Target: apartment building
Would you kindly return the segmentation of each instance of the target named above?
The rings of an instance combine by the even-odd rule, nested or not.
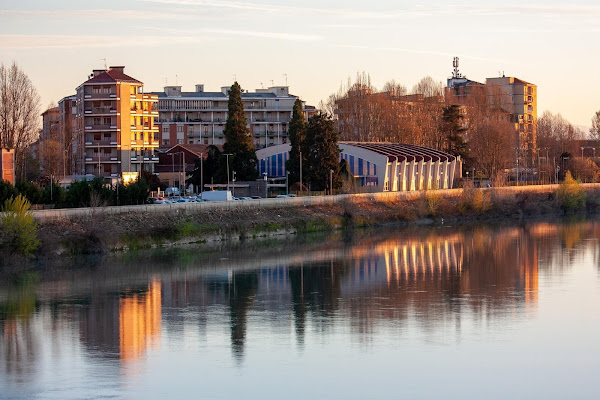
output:
[[[154,121],[158,118],[158,95],[143,93],[143,83],[125,74],[123,66],[113,66],[106,70],[94,70],[88,79],[77,88],[76,101],[77,112],[75,125],[76,135],[80,143],[79,157],[83,160],[80,171],[74,171],[78,174],[94,174],[113,181],[120,178],[126,182],[133,179],[143,170],[154,172],[154,165],[158,163],[159,131]]]
[[[75,171],[83,169],[82,157],[83,153],[83,143],[80,145],[75,134],[76,130],[76,117],[77,113],[76,100],[76,94],[62,98],[58,103],[59,117],[59,127],[58,138],[62,152],[65,175],[73,175]]]
[[[502,97],[498,103],[511,115],[511,122],[514,123],[519,142],[519,148],[526,152],[523,154],[530,157],[537,153],[536,147],[537,143],[537,86],[533,84],[514,77],[509,77],[504,76],[495,78],[486,78],[486,86],[491,88],[490,92],[493,96],[500,96]],[[500,88],[495,92],[494,88]]]
[[[183,92],[181,86],[165,86],[163,92],[152,92],[158,99],[160,142],[160,148],[169,148],[178,144],[207,144],[221,145],[225,142],[224,131],[228,112],[229,86],[222,87],[220,92],[205,92],[203,84],[197,84],[194,92]],[[294,102],[298,96],[290,95],[288,86],[273,86],[266,89],[258,89],[254,92],[242,92],[242,99],[250,130],[254,138],[255,148],[263,148],[268,146],[286,143],[288,139],[288,127],[291,120]],[[316,113],[316,107],[304,105],[305,118]]]

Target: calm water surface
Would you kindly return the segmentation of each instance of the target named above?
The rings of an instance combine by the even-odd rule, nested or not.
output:
[[[18,283],[0,285],[0,398],[107,398],[148,399],[152,398],[285,399],[450,398],[473,399],[600,398],[600,222],[566,224],[534,223],[521,226],[494,228],[442,228],[358,232],[352,235],[300,237],[285,241],[245,244],[208,251],[190,248],[81,261],[73,265],[45,267],[44,272],[23,274]]]

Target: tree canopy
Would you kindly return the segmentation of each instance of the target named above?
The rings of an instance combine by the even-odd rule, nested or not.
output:
[[[300,159],[301,149],[305,140],[306,132],[306,125],[302,102],[298,97],[294,104],[292,116],[289,126],[289,139],[291,148],[289,154],[289,158],[286,163],[286,169],[289,173],[289,182],[292,183],[300,182]],[[303,153],[303,161],[305,161],[306,153]]]
[[[310,185],[311,190],[324,190],[329,187],[330,175],[330,171],[333,171],[333,188],[339,188],[342,182],[340,177],[339,170],[340,149],[338,146],[339,135],[334,128],[334,123],[328,114],[319,113],[319,114],[312,116],[309,120],[306,132],[306,137],[302,149],[303,155],[306,154],[307,164],[306,180]]]
[[[224,134],[226,141],[223,147],[224,154],[232,154],[230,161],[230,175],[234,170],[238,179],[243,181],[254,180],[258,177],[256,151],[253,142],[253,137],[248,127],[248,123],[244,113],[244,109],[241,96],[242,90],[239,84],[236,81],[231,87],[229,94],[228,111],[227,121],[225,127]],[[224,162],[221,168],[226,175],[227,166]]]

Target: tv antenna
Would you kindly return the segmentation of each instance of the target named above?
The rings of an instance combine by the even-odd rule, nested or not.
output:
[[[106,58],[102,58],[104,59],[100,59],[104,61],[104,68],[105,70],[109,69],[107,67],[107,62]]]
[[[283,74],[283,75],[285,78],[285,85],[288,86],[288,77],[286,73]]]

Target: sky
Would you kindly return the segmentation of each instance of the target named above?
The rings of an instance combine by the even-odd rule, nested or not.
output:
[[[451,74],[453,57],[460,57],[460,71],[469,78],[478,81],[504,73],[538,85],[538,117],[545,110],[561,114],[573,124],[587,128],[594,113],[600,109],[600,53],[596,50],[600,39],[600,5],[597,0],[567,2],[550,0],[512,1],[444,1],[339,0],[294,2],[273,0],[232,1],[224,0],[105,0],[101,2],[76,0],[0,0],[0,62],[6,65],[15,62],[27,73],[40,94],[43,107],[75,92],[75,88],[95,69],[113,65],[124,65],[126,73],[144,82],[145,91],[160,91],[166,84],[183,86],[183,91],[194,91],[194,84],[203,83],[206,91],[217,91],[236,80],[247,90],[288,83],[291,93],[316,106],[361,71],[368,73],[377,88],[392,79],[410,88],[426,75],[444,83]]]

